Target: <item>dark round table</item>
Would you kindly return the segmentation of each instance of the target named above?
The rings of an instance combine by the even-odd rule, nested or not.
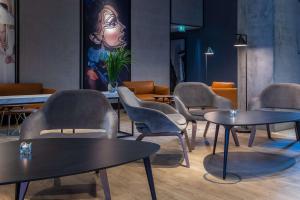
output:
[[[236,144],[238,143],[236,134],[232,130],[236,126],[252,126],[251,131],[249,142],[249,146],[251,146],[253,142],[255,136],[256,130],[257,125],[273,124],[289,122],[296,122],[296,127],[295,131],[297,140],[298,142],[300,139],[300,112],[286,112],[264,111],[250,111],[246,112],[238,111],[234,118],[231,116],[229,111],[216,111],[214,112],[205,113],[204,117],[206,121],[216,124],[216,129],[214,143],[213,154],[215,154],[216,147],[220,125],[224,126],[225,130],[224,154],[223,169],[223,179],[227,178],[226,177],[227,163],[228,152],[228,148],[230,132],[232,131],[233,136],[234,140],[235,140]]]
[[[32,142],[32,151],[31,156],[20,156],[19,149],[20,141],[1,143],[0,148],[0,184],[9,184],[16,183],[16,199],[24,199],[29,182],[32,181],[53,178],[72,175],[94,171],[104,170],[108,168],[114,167],[131,162],[143,159],[149,185],[151,191],[152,199],[156,199],[154,184],[149,156],[153,154],[159,150],[159,145],[152,143],[126,140],[92,139],[39,139],[35,140],[26,140]]]

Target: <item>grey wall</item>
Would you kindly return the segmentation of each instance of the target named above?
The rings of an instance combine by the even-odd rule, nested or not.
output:
[[[248,34],[248,56],[247,60],[248,66],[248,101],[259,94],[264,88],[273,83],[288,82],[300,83],[300,54],[298,54],[297,43],[297,28],[299,28],[300,20],[300,0],[239,0],[238,13],[239,24],[238,22],[239,32]],[[239,103],[241,108],[245,108],[245,86],[246,76],[245,78],[246,49],[240,49],[238,55]]]
[[[274,0],[274,7],[275,41],[275,46],[274,57],[275,61],[274,72],[274,82],[291,82],[300,83],[300,54],[298,54],[297,38],[297,34],[300,34],[298,31],[300,31],[300,0]]]
[[[132,26],[131,36],[132,58],[132,80],[153,80],[158,83],[161,84],[169,85],[169,77],[170,75],[169,71],[170,61],[170,5],[168,0],[151,0],[151,4],[148,0],[132,0]]]
[[[172,2],[172,23],[189,25],[198,26],[202,26],[203,24],[203,0],[171,0]]]
[[[47,87],[52,87],[58,89],[68,89],[79,88],[79,83],[80,59],[79,55],[80,11],[79,0],[21,0],[20,6],[20,82],[41,82]],[[150,3],[146,0],[132,0],[132,76],[132,80],[153,80],[160,84],[164,84],[169,85],[169,66],[170,62],[169,53],[170,32],[169,28],[170,18],[170,7],[169,0],[154,0]]]
[[[273,82],[273,75],[274,57],[273,53],[274,49],[274,36],[273,5],[273,0],[238,0],[238,33],[246,33],[248,36],[248,48],[246,53],[246,48],[240,48],[238,51],[238,99],[239,107],[244,110],[246,105],[246,78],[248,81],[248,85],[247,89],[248,93],[248,101],[259,94],[264,88]],[[247,61],[248,76],[246,77],[246,63]]]
[[[24,0],[19,1],[20,7],[20,67],[20,82],[42,82],[46,87],[50,87],[60,89],[71,89],[79,87],[79,67],[80,61],[79,53],[80,13],[80,7],[79,0]]]

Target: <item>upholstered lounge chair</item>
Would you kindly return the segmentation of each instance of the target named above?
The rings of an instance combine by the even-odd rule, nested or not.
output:
[[[68,91],[63,91],[53,94],[48,100],[42,108],[28,117],[21,126],[20,140],[44,138],[101,138],[103,137],[111,139],[116,138],[117,130],[117,115],[104,95],[98,91],[90,90],[72,90]],[[42,131],[49,130],[58,130],[67,129],[103,129],[103,132],[66,134],[62,132],[40,134]],[[110,199],[110,192],[107,177],[106,170],[100,170],[100,175],[104,190],[106,199]]]
[[[195,146],[196,135],[197,129],[197,121],[204,121],[204,114],[211,111],[226,110],[231,109],[231,102],[227,99],[223,97],[216,95],[206,84],[198,82],[184,82],[186,83],[181,83],[176,86],[174,92],[174,98],[176,107],[179,112],[185,117],[188,122],[192,122],[192,139],[191,144],[193,149]],[[206,137],[207,132],[210,124],[211,123],[207,122],[203,136]],[[236,137],[233,138],[237,139]]]
[[[259,96],[252,99],[249,104],[249,110],[269,111],[296,112],[300,112],[300,84],[290,83],[280,83],[276,84],[273,84],[264,89]],[[266,125],[267,127],[268,138],[271,139],[271,130],[273,129],[278,130],[282,130],[296,127],[294,123],[286,123],[288,124],[283,124],[278,127],[274,124],[272,127],[268,124]],[[255,131],[252,131],[253,134],[250,137],[248,146],[252,146],[254,139],[255,135]]]
[[[190,150],[189,140],[186,132],[186,128],[187,124],[185,118],[169,105],[164,103],[143,101],[137,98],[132,91],[125,87],[119,87],[118,91],[120,99],[130,119],[135,122],[137,129],[141,134],[136,140],[141,140],[145,137],[162,136],[178,136],[179,140],[182,147],[185,160],[187,167],[190,167],[188,156],[185,143],[183,140],[182,135],[184,134],[187,144]]]

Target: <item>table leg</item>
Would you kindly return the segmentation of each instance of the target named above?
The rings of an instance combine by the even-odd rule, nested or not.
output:
[[[16,200],[24,200],[29,184],[29,182],[18,182],[20,183],[16,183],[15,199]]]
[[[104,169],[99,171],[101,181],[105,196],[105,200],[111,200],[111,197],[109,184],[106,170]]]
[[[118,98],[117,112],[118,118],[118,132],[120,132],[120,98]]]
[[[297,121],[296,124],[295,129],[296,137],[297,141],[300,141],[300,121]]]
[[[223,177],[224,181],[226,179],[227,169],[227,165],[228,151],[229,141],[230,135],[230,131],[232,127],[230,126],[225,126],[225,136],[224,149],[224,153],[223,168]]]
[[[213,155],[215,155],[215,152],[218,138],[219,129],[220,125],[218,123],[216,126],[215,133],[214,144],[213,151]]]
[[[149,157],[147,157],[142,160],[144,160],[144,164],[147,176],[149,186],[151,194],[152,200],[156,200],[157,199],[156,196],[155,188],[154,183],[152,172],[151,165]]]
[[[252,147],[255,137],[256,133],[256,126],[252,126],[249,140],[248,145],[248,147]]]

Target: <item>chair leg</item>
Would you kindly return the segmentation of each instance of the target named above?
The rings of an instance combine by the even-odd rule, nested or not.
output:
[[[1,117],[0,126],[4,125],[3,124],[4,117],[5,113],[5,111],[2,111]]]
[[[192,136],[191,145],[192,149],[195,149],[196,138],[197,126],[197,122],[196,121],[192,121]]]
[[[233,128],[232,127],[231,131],[235,144],[237,147],[240,146],[237,134],[235,129]]]
[[[107,174],[106,169],[102,169],[104,170],[100,170],[100,173],[99,171],[101,181],[105,196],[105,200],[111,200],[111,197],[109,184]]]
[[[190,143],[188,135],[186,129],[185,131],[184,129],[183,134],[185,138],[185,139],[189,152],[192,152],[192,148]]]
[[[144,134],[140,134],[136,139],[136,141],[142,141],[142,139],[146,136]]]
[[[210,122],[207,122],[206,125],[205,130],[203,136],[205,139],[210,125]]]
[[[11,122],[11,113],[9,113],[8,118],[8,122],[7,135],[9,135],[9,133]]]
[[[188,153],[186,147],[185,142],[184,142],[181,134],[177,134],[178,137],[181,145],[182,147],[183,152],[185,161],[186,163],[186,167],[189,168],[190,168],[189,158],[188,157]]]
[[[131,121],[131,133],[133,137],[134,135],[134,121]]]
[[[252,126],[249,140],[248,147],[252,147],[255,137],[256,133],[256,126]]]
[[[270,126],[269,124],[266,124],[267,132],[269,140],[270,139],[272,139],[271,135]]]

